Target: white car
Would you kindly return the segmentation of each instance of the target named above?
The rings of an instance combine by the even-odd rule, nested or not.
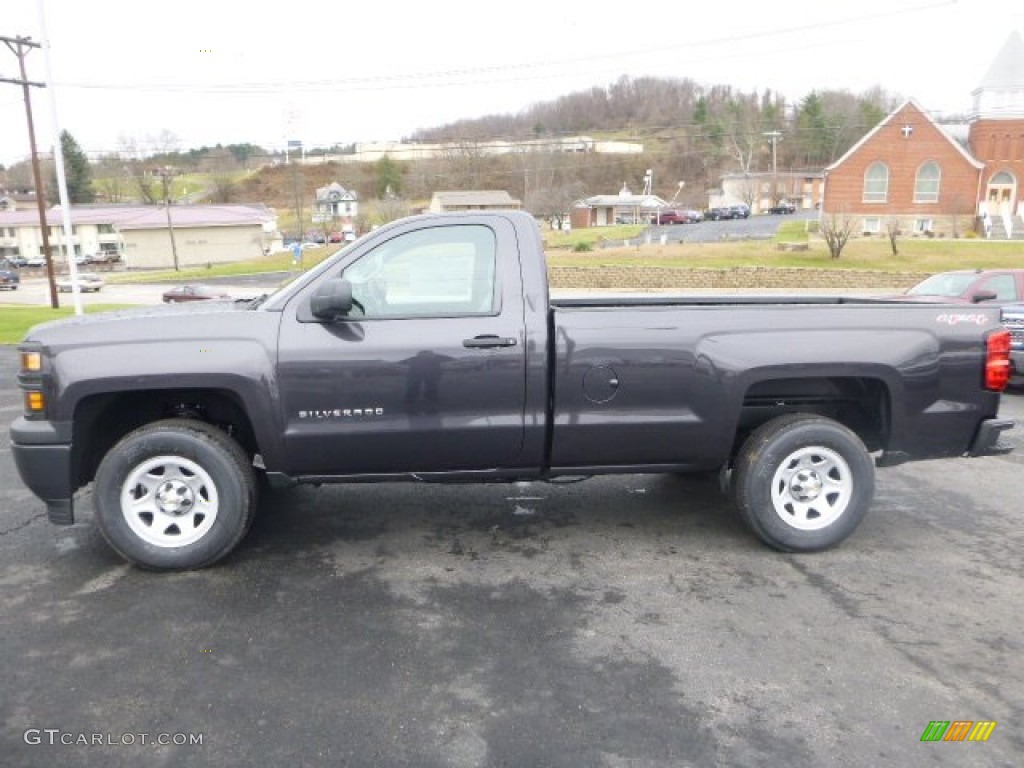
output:
[[[103,279],[98,275],[87,273],[78,273],[77,280],[80,292],[99,292],[105,283]],[[72,281],[70,275],[66,275],[56,279],[56,285],[59,292],[72,292]]]

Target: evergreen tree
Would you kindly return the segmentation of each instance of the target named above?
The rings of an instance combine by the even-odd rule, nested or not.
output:
[[[96,197],[92,185],[92,173],[89,161],[85,153],[74,138],[68,131],[64,130],[60,135],[61,150],[64,162],[69,202],[73,204],[94,202]],[[49,195],[53,203],[60,202],[55,168],[50,178]]]
[[[378,198],[385,199],[389,196],[398,196],[402,190],[402,168],[389,155],[385,154],[376,162],[376,190]]]

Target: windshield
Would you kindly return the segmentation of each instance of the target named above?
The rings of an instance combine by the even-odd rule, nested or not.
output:
[[[972,273],[946,273],[935,275],[923,281],[906,292],[910,295],[929,295],[951,297],[958,297],[964,294],[978,276]]]

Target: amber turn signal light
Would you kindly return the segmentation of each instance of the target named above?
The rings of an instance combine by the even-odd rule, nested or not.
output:
[[[38,391],[30,391],[25,393],[25,407],[28,412],[33,413],[41,413],[45,408],[45,401],[43,393]]]

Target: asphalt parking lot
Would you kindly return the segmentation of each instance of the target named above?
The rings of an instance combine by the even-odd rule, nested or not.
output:
[[[416,486],[395,484],[293,489],[266,500],[246,541],[222,565],[202,572],[158,575],[127,567],[108,549],[92,525],[89,489],[78,494],[79,525],[56,528],[18,479],[6,440],[0,441],[0,765],[7,766],[607,766],[611,768],[677,766],[1018,766],[1024,750],[1021,500],[1024,496],[1024,428],[1009,434],[1018,451],[1005,457],[921,463],[880,471],[875,507],[857,532],[837,551],[799,556],[778,554],[758,544],[711,483],[669,476],[623,476],[567,485]],[[997,721],[985,743],[923,743],[922,733],[934,721]],[[12,347],[0,347],[0,430],[21,412]],[[1005,397],[1003,414],[1024,423],[1024,394]]]
[[[764,240],[773,238],[782,223],[792,220],[808,221],[817,219],[819,214],[814,209],[786,215],[755,214],[746,219],[711,221],[703,221],[695,223],[654,226],[650,227],[638,238],[628,241],[629,245],[637,245],[649,242],[658,242],[664,237],[666,243],[708,243],[726,240]],[[615,247],[623,245],[623,241],[606,241],[603,247]]]

